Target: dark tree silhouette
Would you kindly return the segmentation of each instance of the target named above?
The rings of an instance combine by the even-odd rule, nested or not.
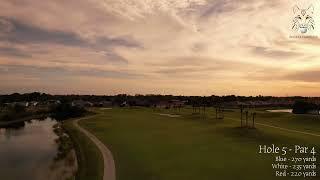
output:
[[[293,110],[292,112],[296,114],[304,114],[311,110],[318,110],[319,108],[319,106],[315,105],[317,104],[306,102],[307,101],[298,100],[300,101],[296,101],[293,106]]]

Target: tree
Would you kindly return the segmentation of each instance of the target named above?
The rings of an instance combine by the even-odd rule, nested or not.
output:
[[[84,115],[86,112],[87,111],[83,108],[78,106],[73,106],[69,103],[62,103],[51,107],[51,111],[53,118],[57,119],[58,120],[63,120],[69,118],[79,117]]]
[[[304,114],[311,110],[315,110],[319,108],[316,104],[307,102],[305,101],[299,100],[295,102],[293,106],[293,111],[291,111],[295,114]]]
[[[13,112],[17,113],[21,113],[26,111],[26,107],[22,105],[18,104],[16,104],[14,105],[12,111],[13,109]]]

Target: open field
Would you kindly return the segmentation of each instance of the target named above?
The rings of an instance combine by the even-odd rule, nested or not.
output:
[[[112,109],[97,110],[100,114],[84,121],[80,121],[80,125],[89,130],[108,146],[112,152],[116,163],[116,175],[118,180],[141,180],[145,179],[160,180],[175,180],[179,179],[188,180],[218,179],[225,180],[238,179],[249,180],[264,179],[268,180],[276,178],[270,163],[274,162],[275,155],[258,154],[259,145],[268,145],[275,144],[279,146],[287,146],[300,145],[320,147],[320,123],[319,117],[308,115],[297,115],[286,113],[271,113],[256,109],[257,114],[256,121],[256,129],[239,128],[240,124],[240,115],[238,110],[228,110],[225,114],[225,120],[216,120],[213,109],[206,109],[206,115],[192,114],[192,108],[185,108],[178,112],[181,116],[164,116],[159,114],[171,114],[178,113],[171,110],[155,110],[144,108],[116,108]],[[287,176],[280,179],[292,179]],[[295,179],[304,179],[300,177]]]

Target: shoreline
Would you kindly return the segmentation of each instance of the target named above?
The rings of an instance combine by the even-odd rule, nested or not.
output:
[[[62,128],[64,128],[71,139],[75,150],[77,159],[78,167],[75,178],[81,180],[91,179],[94,180],[99,180],[103,179],[104,175],[104,163],[103,156],[100,150],[92,140],[77,127],[76,127],[74,123],[77,119],[90,118],[91,116],[90,115],[78,118],[72,118],[62,122]]]
[[[3,127],[11,125],[17,123],[28,121],[34,119],[39,119],[44,118],[50,116],[50,114],[48,113],[44,113],[42,114],[37,114],[21,118],[15,120],[7,121],[0,121],[0,128]]]
[[[78,122],[81,120],[84,120],[92,118],[94,116],[86,116],[88,117],[79,118],[75,120],[72,121],[74,127],[75,127],[90,139],[96,146],[99,150],[102,155],[103,159],[104,168],[103,169],[103,180],[116,180],[116,175],[115,164],[114,159],[112,153],[105,144],[100,141],[97,137],[87,130],[80,126]]]

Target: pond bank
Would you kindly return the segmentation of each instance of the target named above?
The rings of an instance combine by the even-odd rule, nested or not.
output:
[[[15,120],[5,121],[0,121],[0,128],[3,127],[9,126],[13,124],[22,122],[27,121],[34,119],[43,119],[49,116],[50,116],[50,114],[44,113],[42,114],[36,114],[21,118]]]
[[[70,119],[62,122],[62,126],[67,132],[73,142],[77,157],[78,165],[78,170],[76,174],[76,179],[79,180],[85,180],[89,179],[94,180],[99,180],[103,179],[103,169],[104,167],[103,162],[103,158],[99,150],[95,144],[84,134],[76,127],[73,124],[74,119]]]
[[[21,121],[22,125],[14,127],[0,128],[0,179],[9,179],[14,180],[25,179],[44,180],[42,179],[53,180],[62,180],[73,179],[77,169],[77,162],[75,152],[72,148],[68,148],[68,150],[61,154],[62,146],[65,146],[66,142],[61,143],[59,135],[53,131],[57,123],[56,119],[48,118],[44,119],[33,119],[29,121]],[[65,133],[61,135],[65,138]]]

